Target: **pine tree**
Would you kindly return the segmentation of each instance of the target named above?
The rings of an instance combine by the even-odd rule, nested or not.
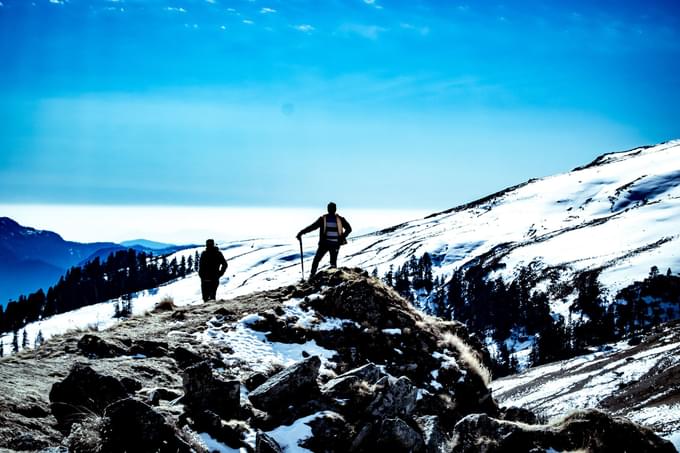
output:
[[[371,276],[375,278],[378,278],[378,271],[377,267],[374,267],[373,272],[372,270]]]
[[[44,338],[41,330],[39,330],[36,336],[34,343],[34,348],[39,348],[44,342]]]
[[[14,353],[18,353],[19,351],[19,338],[18,330],[14,330],[13,334],[12,343],[12,352]]]
[[[4,343],[1,338],[0,341],[0,358],[3,357],[4,357]]]
[[[183,278],[186,276],[187,272],[187,265],[185,256],[182,256],[180,261],[179,268],[179,276]]]
[[[187,260],[187,274],[191,274],[194,270],[194,260],[193,256],[190,255]]]

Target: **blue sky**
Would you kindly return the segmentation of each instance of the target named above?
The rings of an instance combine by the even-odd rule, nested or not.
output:
[[[680,7],[677,1],[568,1],[490,2],[353,0],[349,1],[203,0],[0,0],[0,203],[148,204],[242,206],[323,206],[331,198],[344,207],[444,209],[534,177],[566,171],[603,153],[680,137]]]

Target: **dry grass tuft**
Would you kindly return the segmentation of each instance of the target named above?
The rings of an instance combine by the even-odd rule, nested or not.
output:
[[[156,304],[153,311],[155,312],[166,311],[174,311],[176,308],[173,297],[166,295]]]
[[[459,337],[450,333],[446,333],[443,337],[441,344],[446,347],[457,350],[459,354],[459,359],[471,370],[480,376],[484,383],[487,387],[491,381],[491,372],[483,365],[478,356],[471,347],[467,344]]]

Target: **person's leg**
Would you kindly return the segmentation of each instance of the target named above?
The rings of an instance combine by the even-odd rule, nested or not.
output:
[[[319,264],[321,260],[328,250],[324,244],[319,244],[318,247],[317,251],[313,260],[310,275],[310,279],[316,274]]]
[[[211,282],[212,283],[210,295],[211,300],[216,300],[216,292],[218,288],[219,284],[219,280],[215,280],[217,281]]]
[[[330,264],[331,268],[336,268],[337,266],[337,260],[339,249],[338,247],[332,247],[329,249],[330,259]]]
[[[202,298],[204,302],[209,300],[211,282],[210,282],[206,280],[201,280],[201,286]]]

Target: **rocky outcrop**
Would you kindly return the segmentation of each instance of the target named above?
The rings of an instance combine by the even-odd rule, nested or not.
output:
[[[660,438],[651,431],[624,419],[613,417],[595,410],[573,413],[557,424],[547,425],[529,425],[522,423],[495,419],[485,414],[475,414],[467,416],[458,423],[454,429],[452,453],[488,453],[516,451],[545,451],[549,449],[560,451],[595,451],[605,453],[632,451],[641,453],[662,452],[672,453],[676,451],[671,443]]]
[[[12,357],[0,370],[0,391],[9,397],[0,401],[0,448],[92,452],[111,451],[208,451],[205,442],[219,442],[233,449],[280,453],[295,444],[315,452],[421,452],[425,453],[569,450],[613,451],[625,444],[639,451],[673,451],[651,431],[599,412],[581,412],[552,425],[539,425],[535,413],[521,408],[499,409],[487,388],[486,355],[477,341],[458,323],[424,316],[389,288],[359,270],[342,269],[319,273],[312,281],[228,301],[187,307],[179,320],[170,312],[156,311],[142,318],[132,318],[110,331],[72,335],[46,344],[41,350]],[[21,381],[25,396],[17,396],[6,383],[31,374],[36,377]]]
[[[248,397],[256,408],[270,412],[286,411],[290,405],[296,405],[308,400],[318,393],[318,386],[317,381],[321,362],[319,356],[312,356],[276,374],[255,389]]]
[[[196,413],[208,410],[213,412],[228,420],[238,416],[240,405],[240,382],[236,380],[225,380],[215,375],[208,362],[202,362],[183,370],[184,403],[189,411]]]
[[[100,374],[87,365],[80,363],[75,363],[66,379],[53,385],[49,395],[51,410],[64,431],[68,432],[72,424],[91,415],[102,415],[108,406],[129,396],[128,388],[118,379],[114,377]]]

